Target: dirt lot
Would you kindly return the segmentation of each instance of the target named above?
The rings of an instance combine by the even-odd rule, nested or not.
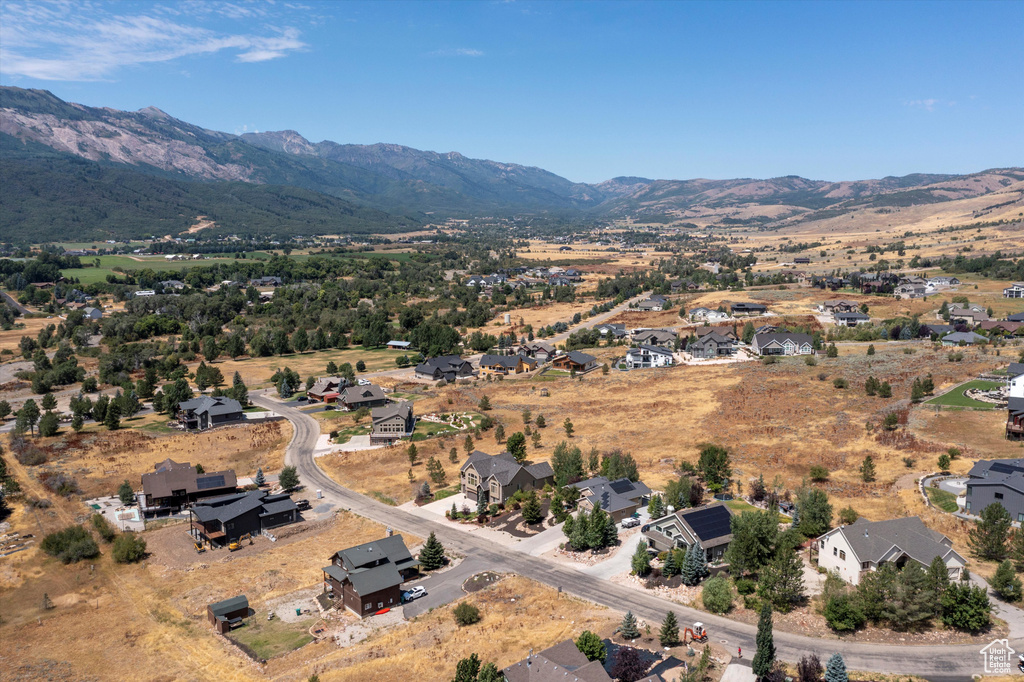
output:
[[[254,475],[258,467],[262,467],[265,473],[275,472],[283,466],[284,450],[291,437],[291,425],[286,420],[259,424],[225,427],[202,433],[184,433],[156,434],[136,429],[111,432],[97,428],[77,434],[67,429],[60,435],[47,439],[39,438],[37,444],[47,455],[47,462],[34,470],[55,470],[67,472],[76,478],[86,498],[113,493],[126,478],[137,488],[140,484],[140,476],[153,470],[154,465],[168,458],[176,461],[202,465],[208,471],[233,468],[240,477]]]

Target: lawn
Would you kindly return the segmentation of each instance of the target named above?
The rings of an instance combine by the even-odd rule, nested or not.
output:
[[[314,640],[308,631],[317,619],[312,618],[290,623],[284,621],[278,618],[268,621],[264,612],[258,612],[246,620],[245,624],[229,634],[229,638],[250,648],[259,657],[266,660],[299,648]]]
[[[764,510],[754,506],[741,499],[734,499],[723,502],[725,505],[736,514],[747,512],[762,512]],[[777,520],[781,523],[789,522],[789,518],[779,514]]]
[[[232,258],[209,258],[201,260],[167,261],[161,256],[156,257],[116,255],[105,255],[96,257],[90,256],[80,258],[83,262],[92,263],[98,258],[100,262],[100,267],[76,268],[63,270],[62,275],[68,278],[76,278],[83,284],[105,282],[108,274],[122,276],[121,273],[115,272],[113,268],[118,267],[125,271],[150,269],[156,271],[172,271],[177,272],[187,268],[210,266],[218,263],[237,262]]]
[[[956,512],[959,508],[956,501],[956,496],[950,492],[939,488],[927,487],[925,489],[929,499],[936,507],[950,513]]]
[[[482,419],[481,415],[475,414],[470,417],[469,429],[458,429],[448,424],[441,423],[419,419],[416,424],[412,439],[416,441],[438,436],[456,435],[470,433],[479,424]]]
[[[984,409],[993,409],[995,405],[967,398],[964,394],[965,391],[972,389],[978,389],[989,390],[1001,387],[1003,384],[1000,382],[980,380],[973,380],[961,384],[945,394],[929,400],[924,404],[979,408]]]

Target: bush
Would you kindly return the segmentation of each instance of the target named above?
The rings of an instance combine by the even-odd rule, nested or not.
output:
[[[850,506],[849,506],[839,511],[839,518],[842,523],[846,525],[849,525],[857,521],[859,517],[859,513]]]
[[[745,578],[739,578],[735,580],[737,591],[740,595],[746,595],[753,594],[756,589],[756,584],[753,580]]]
[[[817,361],[815,357],[811,355],[807,355],[804,359],[806,365],[812,367],[817,365]]]
[[[481,618],[479,610],[476,606],[468,602],[462,602],[454,608],[453,615],[456,623],[460,626],[467,626],[479,622]]]
[[[865,621],[865,616],[861,608],[849,595],[842,594],[831,597],[826,603],[823,614],[830,628],[838,632],[854,631],[862,626]]]
[[[842,378],[837,378],[833,380],[833,384],[836,389],[845,389],[848,387],[848,383],[846,379]]]
[[[72,563],[97,556],[100,552],[97,544],[88,531],[80,526],[70,526],[62,530],[52,533],[46,536],[41,543],[41,547],[44,552],[59,559],[66,564]]]
[[[809,472],[811,480],[817,482],[823,482],[828,480],[829,476],[829,472],[827,468],[821,465],[812,465]]]
[[[146,554],[146,541],[132,533],[125,533],[118,536],[114,541],[112,552],[113,559],[118,563],[133,563],[141,560]]]
[[[719,575],[706,581],[702,589],[702,601],[704,605],[709,611],[720,614],[725,613],[731,609],[732,605],[732,594],[730,586],[727,580]]]
[[[745,608],[752,611],[760,611],[762,605],[760,600],[755,593],[749,595],[745,595],[743,599],[744,607]]]
[[[81,492],[76,480],[63,472],[46,471],[39,475],[39,480],[48,491],[66,498]]]
[[[116,537],[116,530],[107,520],[102,514],[97,513],[92,516],[91,522],[93,527],[104,541],[109,543]]]

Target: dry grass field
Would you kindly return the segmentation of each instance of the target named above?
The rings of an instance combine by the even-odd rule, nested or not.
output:
[[[13,351],[14,355],[2,355],[0,359],[20,359],[19,342],[23,336],[29,336],[35,340],[40,330],[50,324],[58,324],[62,321],[56,318],[50,319],[34,317],[30,318],[20,317],[16,321],[16,325],[24,325],[23,327],[6,330],[0,330],[0,350],[8,349]]]
[[[301,353],[279,356],[248,358],[235,360],[225,359],[213,363],[222,373],[228,386],[235,371],[239,372],[243,380],[250,389],[269,385],[271,376],[279,369],[287,366],[298,373],[304,381],[308,376],[326,376],[326,364],[332,361],[339,366],[347,362],[354,367],[360,359],[365,363],[368,372],[394,369],[398,368],[395,359],[404,355],[416,355],[412,353],[383,348],[370,350],[359,347],[350,349],[334,349]]]
[[[47,463],[32,469],[33,478],[42,470],[64,471],[76,479],[86,498],[114,494],[122,481],[127,479],[138,488],[141,474],[153,471],[154,465],[168,458],[176,461],[202,465],[208,471],[234,469],[239,477],[254,475],[258,467],[262,467],[265,473],[275,472],[283,466],[284,452],[292,432],[291,424],[285,420],[260,424],[225,427],[202,433],[187,433],[155,434],[136,429],[109,432],[99,427],[77,434],[66,428],[56,437],[38,439],[37,444],[47,455]]]

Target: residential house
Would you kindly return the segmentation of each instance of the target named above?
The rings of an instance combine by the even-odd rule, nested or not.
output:
[[[344,390],[349,385],[348,378],[337,376],[329,376],[327,377],[320,377],[306,393],[307,400],[328,403],[335,402],[339,397],[340,391]]]
[[[751,346],[753,351],[761,356],[772,355],[806,355],[814,353],[812,336],[808,334],[786,333],[769,333],[767,334],[755,334]]]
[[[178,290],[182,290],[186,287],[185,283],[179,280],[173,279],[169,280],[159,281],[160,286],[166,291],[170,289]]]
[[[992,503],[998,503],[1008,511],[1013,521],[1019,523],[1024,521],[1024,459],[1009,459],[979,460],[970,470],[966,484],[965,511],[979,517],[981,512]],[[1019,407],[1024,407],[1024,399],[1013,399]]]
[[[195,540],[217,546],[224,546],[244,536],[255,536],[277,527],[293,523],[300,519],[297,506],[288,493],[272,494],[264,490],[252,490],[233,494],[199,500],[189,509],[190,521],[190,534]]]
[[[437,381],[444,380],[450,382],[460,378],[471,377],[474,371],[471,364],[457,355],[449,355],[427,359],[415,368],[415,373],[418,377],[431,379]]]
[[[737,350],[735,339],[715,331],[700,336],[687,347],[687,351],[696,359],[714,359],[734,356]]]
[[[251,615],[248,601],[245,595],[240,595],[214,603],[208,605],[207,612],[208,619],[218,633],[223,634],[230,631],[234,626],[240,624],[243,619]]]
[[[759,326],[755,330],[755,334],[759,334],[774,333],[778,332],[778,328],[776,325],[767,324]]]
[[[983,343],[989,341],[986,337],[973,332],[953,332],[942,337],[941,342],[943,346],[973,345],[977,343]]]
[[[739,303],[735,303],[730,306],[730,310],[734,316],[739,315],[764,315],[767,311],[767,307],[762,304],[746,302],[741,302]]]
[[[950,580],[958,580],[966,564],[965,559],[955,551],[949,538],[928,528],[918,516],[871,522],[861,518],[852,524],[838,527],[819,537],[817,543],[818,565],[826,570],[837,572],[842,579],[856,586],[868,572],[875,571],[884,563],[892,563],[900,569],[909,561],[914,561],[926,569],[938,555],[945,563]]]
[[[101,309],[87,306],[88,307],[83,308],[84,319],[89,320],[98,320],[102,318],[103,313]]]
[[[1024,282],[1014,282],[1012,285],[1003,289],[1003,296],[1006,298],[1024,298]]]
[[[937,277],[932,277],[927,280],[927,284],[936,289],[960,285],[961,281],[957,278],[953,276],[935,276]]]
[[[275,287],[279,286],[283,283],[282,278],[275,276],[265,276],[257,278],[251,279],[249,283],[251,286],[260,287]]]
[[[669,550],[677,547],[687,549],[696,543],[705,551],[706,560],[710,563],[720,563],[732,539],[731,526],[732,511],[723,503],[716,502],[701,507],[682,509],[652,521],[643,533],[647,540],[650,548],[659,552]]]
[[[852,312],[844,312],[836,313],[834,317],[836,324],[842,326],[853,327],[870,322],[870,317],[867,315],[858,311]]]
[[[1019,440],[1024,439],[1024,397],[1012,396],[1008,398],[1008,414],[1006,428],[1006,438],[1014,440]]]
[[[707,314],[711,312],[711,309],[704,307],[697,307],[687,311],[687,315],[693,320],[702,320],[706,319]]]
[[[493,456],[481,451],[473,451],[462,466],[460,472],[461,493],[474,503],[482,496],[487,503],[504,504],[506,500],[518,491],[541,490],[546,484],[553,483],[554,473],[549,463],[545,462],[530,465],[520,464],[509,452],[503,452]]]
[[[1024,398],[1024,363],[1011,363],[1007,369],[1007,380],[1009,397]]]
[[[603,323],[592,328],[596,331],[605,339],[612,338],[618,340],[624,338],[627,334],[624,324],[614,323]]]
[[[387,398],[383,390],[380,386],[373,384],[358,386],[349,387],[336,397],[338,403],[346,410],[357,410],[361,408],[373,408],[382,407],[387,404]]]
[[[961,304],[954,304],[949,306],[949,321],[955,323],[959,322],[971,326],[973,326],[990,319],[985,308],[979,305],[961,306]]]
[[[140,510],[147,514],[178,511],[183,507],[205,497],[222,495],[236,491],[237,481],[234,470],[217,471],[199,474],[190,463],[181,463],[168,459],[155,465],[155,471],[141,475],[142,492],[135,494]]]
[[[738,340],[735,330],[731,327],[725,326],[716,327],[706,326],[695,327],[693,334],[697,339],[712,333],[716,333],[725,338],[730,339],[734,342]]]
[[[567,639],[537,654],[532,653],[525,659],[501,670],[504,682],[613,682],[600,660],[590,661],[577,647],[572,639]]]
[[[993,320],[988,320],[977,325],[981,331],[990,332],[1012,336],[1017,335],[1024,335],[1024,322],[1003,321]]]
[[[508,356],[484,354],[480,361],[480,376],[519,374],[535,370],[538,362],[532,358],[519,354]]]
[[[926,325],[922,325],[927,327],[929,334],[939,337],[955,331],[955,325],[939,324],[928,324]]]
[[[807,257],[796,257],[793,262],[797,265],[806,265],[811,263],[811,259]]]
[[[642,330],[634,330],[631,336],[631,342],[638,344],[645,344],[663,346],[669,346],[674,344],[678,336],[677,331],[670,329],[646,329]]]
[[[546,362],[557,354],[556,348],[550,344],[538,341],[533,341],[521,345],[518,350],[518,354],[533,358],[539,362]]]
[[[371,445],[383,444],[390,445],[403,438],[412,436],[415,426],[415,419],[411,401],[400,401],[383,407],[375,408],[371,411],[372,423],[370,435],[370,441]]]
[[[412,557],[401,535],[391,535],[384,538],[336,552],[329,557],[330,564],[322,569],[324,576],[324,594],[339,608],[343,608],[362,618],[377,614],[398,606],[402,603],[402,584],[418,575],[420,562]]]
[[[635,348],[630,348],[626,353],[626,364],[629,369],[660,367],[673,366],[674,358],[672,349],[663,347],[642,344]]]
[[[897,299],[907,299],[924,297],[927,293],[927,288],[925,284],[907,283],[898,285],[893,289],[893,293]]]
[[[575,350],[566,354],[558,356],[552,361],[552,366],[557,369],[579,373],[589,372],[597,367],[597,360],[594,356]]]
[[[548,280],[548,285],[553,287],[566,286],[571,286],[572,282],[570,278],[558,275],[560,276],[551,276]]]
[[[578,505],[581,510],[590,511],[597,505],[617,523],[632,515],[642,506],[648,503],[651,493],[650,488],[641,482],[633,482],[626,478],[611,481],[601,476],[571,484],[582,492]]]
[[[1006,316],[1006,321],[1013,322],[1024,322],[1024,312],[1014,314]]]
[[[408,341],[396,340],[390,340],[386,345],[387,348],[395,350],[409,350],[412,344]]]
[[[676,294],[681,293],[686,287],[685,283],[681,280],[675,280],[670,283],[670,287],[671,293]]]
[[[840,300],[828,300],[823,302],[820,307],[822,312],[833,314],[847,312],[853,312],[859,310],[860,305],[857,301],[849,300]]]
[[[582,272],[576,268],[570,267],[565,270],[563,276],[573,282],[582,280]]]
[[[225,396],[213,397],[204,395],[186,401],[180,402],[177,408],[178,421],[188,430],[204,430],[215,426],[238,421],[243,419],[242,407],[238,401]]]
[[[644,311],[658,311],[663,310],[667,299],[660,295],[653,295],[650,297],[640,301],[636,304],[636,309]]]

